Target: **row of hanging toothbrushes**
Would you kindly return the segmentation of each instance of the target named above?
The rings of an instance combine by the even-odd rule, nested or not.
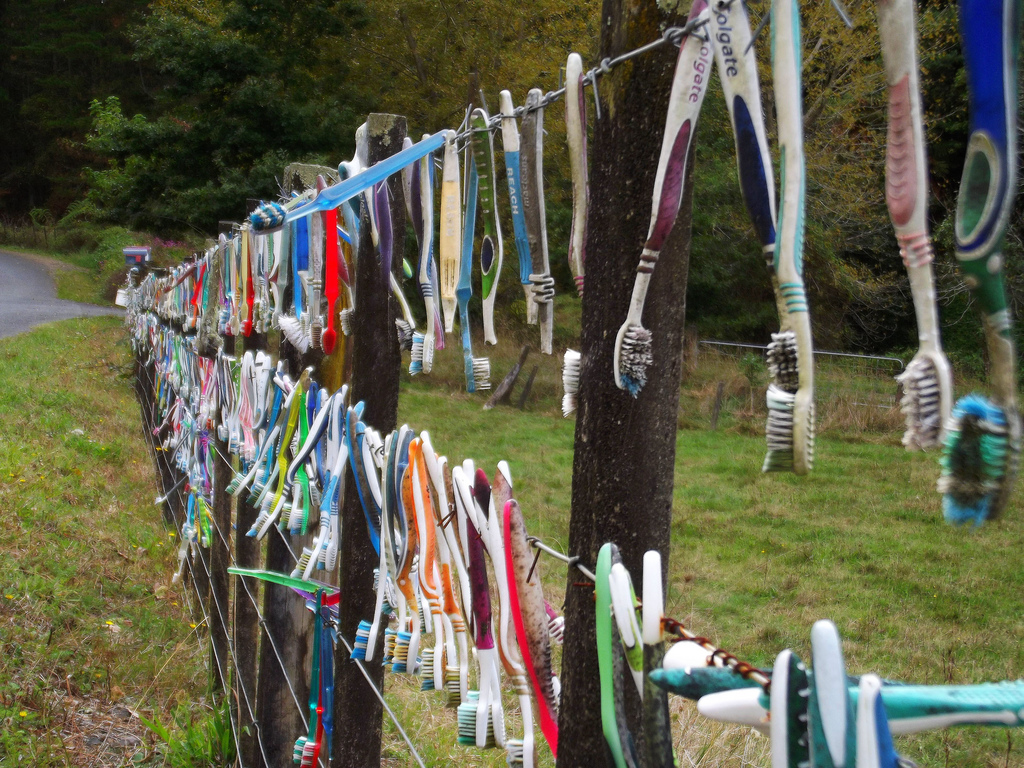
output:
[[[543,733],[556,750],[558,683],[551,669],[551,640],[560,641],[562,620],[544,599],[540,579],[519,506],[513,497],[510,468],[500,461],[493,481],[469,459],[453,467],[435,451],[429,436],[404,427],[383,437],[364,420],[364,404],[349,404],[347,385],[332,393],[320,387],[307,370],[294,380],[264,352],[204,359],[196,353],[197,337],[172,328],[149,309],[157,292],[152,281],[145,281],[130,294],[128,320],[134,346],[146,368],[152,366],[160,445],[186,478],[187,509],[179,555],[179,575],[200,547],[210,546],[215,433],[225,442],[240,469],[224,491],[238,497],[248,491],[248,502],[260,511],[247,535],[261,539],[276,527],[282,535],[315,534],[290,574],[231,570],[273,580],[304,591],[320,622],[314,640],[322,645],[333,589],[314,577],[336,569],[340,539],[340,510],[346,483],[354,482],[379,563],[375,580],[377,610],[359,626],[353,657],[374,661],[379,636],[384,638],[382,662],[393,672],[420,675],[423,689],[444,691],[447,704],[458,708],[459,742],[469,745],[506,748],[514,765],[535,765],[532,699],[537,699]],[[522,740],[506,736],[501,698],[503,673],[517,693],[525,726]],[[295,748],[300,761],[323,741],[323,705],[325,664],[318,664],[317,723]]]

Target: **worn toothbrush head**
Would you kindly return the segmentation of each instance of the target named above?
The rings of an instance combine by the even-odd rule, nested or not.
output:
[[[409,369],[410,375],[416,375],[423,372],[424,350],[424,346],[425,338],[424,334],[415,331],[412,333],[411,350],[411,357]]]
[[[579,385],[579,379],[581,356],[579,352],[568,348],[564,354],[562,371],[563,393],[562,405],[563,417],[566,418],[577,409],[577,397]]]
[[[1002,511],[1019,460],[1020,446],[1020,428],[1017,415],[1009,413],[983,396],[972,394],[961,399],[956,405],[948,428],[942,459],[942,473],[937,488],[943,495],[943,512],[947,521],[956,524],[972,521],[976,525],[995,517]]]
[[[435,650],[433,647],[424,647],[421,652],[420,672],[421,682],[420,691],[430,691],[435,690],[433,675],[433,671]]]
[[[352,316],[353,310],[349,308],[346,308],[340,311],[340,325],[342,334],[349,337],[352,333]],[[399,332],[400,346],[401,344],[401,332]]]
[[[397,631],[389,627],[385,629],[384,644],[384,649],[382,659],[382,666],[386,666],[393,664],[395,647],[397,640]]]
[[[906,420],[906,428],[902,441],[909,450],[927,450],[941,445],[944,437],[945,426],[950,410],[950,397],[952,392],[951,371],[946,357],[940,352],[922,351],[918,353],[897,378],[903,390],[900,406]]]
[[[524,764],[524,744],[523,740],[517,739],[507,739],[505,744],[506,750],[506,761],[509,768],[521,768]]]
[[[392,672],[399,673],[406,673],[408,670],[408,661],[410,644],[412,637],[412,633],[399,630],[396,634],[394,647],[392,653]]]
[[[257,208],[250,214],[249,221],[254,231],[264,233],[280,228],[284,225],[286,213],[285,208],[280,204],[273,202],[261,202]]]
[[[400,349],[404,351],[408,350],[412,351],[414,338],[414,329],[407,321],[401,318],[396,318],[395,322],[398,336]]]
[[[310,347],[310,338],[307,334],[301,320],[297,318],[285,315],[281,315],[279,319],[280,329],[290,344],[301,353],[307,352]]]
[[[479,691],[471,690],[468,694],[466,702],[459,705],[457,712],[458,734],[457,740],[460,745],[471,746],[476,746],[476,725]]]
[[[813,462],[814,436],[814,407],[811,393],[800,388],[797,336],[789,330],[772,335],[772,340],[768,347],[767,362],[772,381],[767,390],[768,417],[766,427],[767,451],[762,471],[794,471],[801,474],[809,470]],[[803,440],[798,440],[796,433],[799,426]]]
[[[638,323],[632,324],[626,322],[620,328],[617,336],[614,360],[614,370],[616,385],[627,392],[635,398],[647,382],[647,372],[653,361],[651,332]]]
[[[473,378],[476,389],[481,390],[489,390],[491,387],[490,377],[491,371],[489,358],[480,358],[474,357],[472,360],[472,366]]]
[[[787,392],[796,392],[799,387],[797,342],[795,334],[791,331],[783,331],[772,334],[772,339],[768,346],[766,358],[769,373],[776,385]]]

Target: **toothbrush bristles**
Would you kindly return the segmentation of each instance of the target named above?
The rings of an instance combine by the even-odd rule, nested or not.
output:
[[[621,379],[627,391],[635,398],[647,382],[647,371],[653,361],[651,332],[639,324],[629,325],[622,340],[620,362],[620,373]]]
[[[906,421],[906,430],[902,439],[903,445],[910,450],[926,450],[940,445],[941,424],[940,393],[938,376],[934,363],[927,358],[916,357],[907,367],[903,373],[896,377],[903,390],[900,406]]]
[[[567,418],[576,410],[581,356],[579,352],[571,349],[567,349],[563,358],[562,379],[564,393],[562,403],[563,417]]]
[[[435,690],[433,675],[434,648],[423,648],[421,659],[420,675],[421,677],[421,691],[430,691]]]
[[[449,667],[445,668],[445,689],[447,693],[447,706],[456,707],[461,703],[460,671],[458,667]]]
[[[342,334],[349,337],[352,333],[352,317],[353,309],[347,308],[340,311],[340,326]],[[401,332],[399,332],[399,339],[401,345]]]
[[[414,341],[414,329],[408,322],[401,318],[396,318],[395,322],[401,351],[412,350]]]
[[[766,358],[769,372],[776,386],[789,393],[795,393],[799,387],[799,380],[796,335],[790,331],[784,331],[772,334],[772,340],[768,346]]]
[[[1018,431],[1010,420],[1019,418],[979,395],[968,395],[957,403],[949,423],[941,462],[942,474],[938,483],[938,491],[943,494],[943,512],[947,521],[956,524],[972,521],[977,525],[1000,514],[1007,500],[1016,474],[1020,451]]]
[[[410,375],[417,375],[423,371],[424,341],[424,335],[415,331],[412,335],[410,368],[409,369]]]
[[[489,358],[473,358],[473,374],[476,388],[480,390],[488,390],[491,388],[490,375],[491,371]]]
[[[795,395],[773,384],[767,388],[768,417],[766,426],[767,452],[762,472],[784,471],[793,469],[793,446],[794,424],[793,420]]]
[[[516,739],[508,739],[505,744],[507,754],[506,759],[507,765],[511,768],[518,768],[524,765],[524,745],[522,740]]]

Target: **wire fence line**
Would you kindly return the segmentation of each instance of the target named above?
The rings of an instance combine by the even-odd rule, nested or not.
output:
[[[903,391],[895,378],[905,370],[906,362],[899,357],[860,354],[835,351],[815,350],[815,390],[818,401],[825,405],[831,400],[841,400],[844,404],[857,408],[872,408],[886,410],[898,408]],[[765,345],[701,339],[698,343],[702,354],[738,361],[753,355],[763,361],[769,348]]]
[[[211,638],[210,653],[221,688],[234,697],[237,711],[239,692],[247,714],[247,722],[243,723],[234,715],[228,719],[236,750],[235,759],[240,768],[247,768],[241,756],[239,732],[242,728],[252,728],[263,766],[272,766],[272,761],[268,757],[259,723],[256,694],[247,690],[242,676],[230,674],[239,667],[237,653],[230,627],[233,615],[231,605],[223,606],[212,588],[205,597],[200,588],[201,576],[209,586],[214,578],[201,547],[190,548],[183,565],[189,571],[182,581],[188,585],[182,594],[188,610],[196,624],[212,628],[211,608],[226,639],[229,658],[221,659]],[[148,396],[158,391],[152,364],[136,359],[136,375],[145,378],[137,387],[147,442],[158,469],[162,503],[167,504],[170,514],[165,516],[165,523],[180,543],[183,537],[182,518],[187,502],[183,487],[189,479],[172,462],[166,449],[157,440],[162,425],[157,424],[155,398]],[[239,576],[233,582],[242,586],[242,590],[235,589],[230,601],[246,598],[255,610],[265,647],[269,647],[286,683],[289,693],[304,727],[308,732],[309,722],[297,689],[297,684],[288,670],[247,577]],[[400,720],[385,700],[383,693],[374,683],[361,660],[354,660],[362,675],[407,745],[413,759],[422,768],[424,762]],[[230,534],[223,531],[215,516],[210,516],[212,527],[228,555],[232,566],[238,567],[230,542]],[[215,457],[234,473],[235,468],[212,440],[208,445]],[[277,526],[270,526],[276,530],[296,564],[298,560],[283,533]],[[338,631],[337,637],[348,653],[352,654],[353,644]],[[317,763],[322,768],[329,768],[322,754]],[[173,483],[168,486],[164,477],[170,477]],[[196,561],[202,566],[202,571],[197,573]]]

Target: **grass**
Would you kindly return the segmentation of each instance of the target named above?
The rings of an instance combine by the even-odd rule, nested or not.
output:
[[[809,627],[819,618],[832,618],[842,631],[849,670],[926,683],[966,683],[1018,678],[1024,666],[1018,601],[1024,582],[1018,563],[1024,525],[1011,508],[1003,519],[976,530],[955,529],[943,523],[934,486],[938,471],[936,455],[906,453],[900,444],[902,421],[890,372],[861,361],[823,361],[819,368],[819,438],[813,475],[762,474],[764,405],[758,365],[702,349],[697,362],[689,366],[681,397],[676,463],[674,512],[667,605],[670,614],[752,663],[767,665],[787,646],[809,659]],[[439,352],[434,374],[405,382],[399,416],[417,429],[429,429],[436,448],[456,461],[470,456],[486,468],[508,459],[530,532],[559,547],[567,540],[574,422],[558,418],[558,357],[531,359],[540,365],[535,394],[523,412],[509,407],[480,411],[484,396],[463,393],[460,350]],[[956,729],[942,733],[899,738],[898,749],[923,765],[1024,765],[1021,749],[1004,730]],[[678,751],[696,765],[768,765],[767,741],[753,734],[709,724],[695,715],[692,705],[676,702]],[[512,329],[510,342],[488,349],[497,377],[511,366],[526,332]],[[565,593],[565,570],[558,564],[544,563],[545,592],[556,605]],[[719,380],[726,384],[718,431],[708,429]],[[436,727],[447,736],[455,731],[449,724]]]
[[[822,370],[836,386],[819,406],[823,424],[813,475],[761,475],[763,406],[756,365],[702,351],[690,369],[681,397],[667,606],[670,614],[741,657],[765,666],[786,646],[807,658],[811,623],[829,617],[840,626],[849,670],[930,683],[963,683],[1019,677],[1024,661],[1019,601],[1024,579],[1018,564],[1024,528],[1015,502],[1002,519],[977,530],[952,529],[942,522],[935,489],[936,456],[906,453],[899,445],[900,419],[895,409],[864,409],[864,389],[893,393],[889,379]],[[181,734],[207,709],[204,660],[178,592],[165,590],[173,567],[169,542],[152,501],[154,483],[125,369],[127,353],[117,320],[99,319],[52,325],[0,344],[0,501],[7,512],[0,544],[0,643],[11,650],[0,659],[0,761],[32,760],[41,765],[68,765],[73,741],[62,733],[70,701],[99,710],[120,704],[155,721],[181,723]],[[567,539],[574,423],[560,417],[559,357],[530,356],[526,369],[540,365],[533,394],[523,411],[507,406],[481,411],[486,394],[464,394],[459,343],[453,338],[430,377],[404,375],[400,419],[431,433],[435,446],[454,462],[470,456],[491,471],[498,460],[508,459],[530,532],[559,548]],[[428,764],[504,765],[504,755],[496,750],[485,755],[455,745],[455,715],[441,705],[440,694],[420,694],[416,680],[389,675],[387,698]],[[682,765],[732,766],[769,764],[767,741],[746,731],[706,723],[688,702],[673,702],[677,749]],[[899,740],[898,748],[923,765],[1024,766],[1020,747],[1003,730],[958,729]],[[535,330],[500,328],[501,346],[488,349],[497,382]],[[547,595],[557,606],[565,593],[565,569],[546,559],[541,565]],[[411,765],[406,746],[386,720],[384,755],[388,766]],[[555,343],[558,353],[573,339],[572,299],[561,299],[555,313],[567,319]],[[159,762],[151,735],[118,754]],[[718,381],[727,383],[717,431],[708,429]],[[516,735],[515,702],[506,691],[510,735]],[[542,766],[552,762],[542,746]]]
[[[4,510],[0,540],[0,741],[0,764],[69,765],[114,765],[153,758],[155,744],[139,717],[169,719],[171,711],[183,704],[192,714],[204,710],[206,674],[197,634],[181,596],[170,587],[174,545],[152,501],[156,487],[127,373],[129,360],[125,334],[117,319],[99,318],[48,325],[24,335],[0,341],[0,505]]]

